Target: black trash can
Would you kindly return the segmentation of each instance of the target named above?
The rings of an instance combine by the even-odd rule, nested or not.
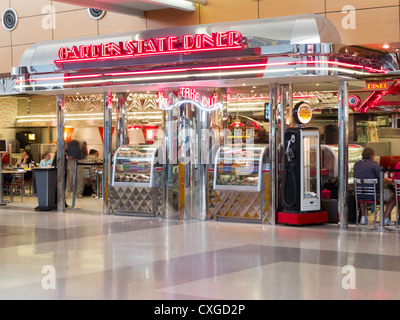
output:
[[[57,209],[56,200],[56,191],[57,187],[56,183],[57,179],[57,168],[35,168],[31,170],[33,170],[35,175],[35,181],[36,185],[38,202],[38,206],[34,208],[36,212],[37,211],[48,211],[52,210]]]

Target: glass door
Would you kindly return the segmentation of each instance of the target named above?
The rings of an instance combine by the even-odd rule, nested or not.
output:
[[[302,196],[301,211],[320,210],[320,168],[319,139],[319,131],[309,131],[311,132],[304,131],[302,134],[302,163],[301,167],[302,171],[301,184]]]

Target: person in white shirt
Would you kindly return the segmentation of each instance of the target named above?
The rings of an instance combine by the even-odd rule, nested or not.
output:
[[[52,166],[53,159],[51,157],[51,153],[49,151],[45,151],[43,155],[43,159],[40,162],[39,166],[42,167],[47,167]]]

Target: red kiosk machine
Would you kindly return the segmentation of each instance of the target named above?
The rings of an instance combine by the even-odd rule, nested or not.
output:
[[[321,211],[321,194],[320,149],[319,130],[315,128],[305,127],[312,117],[311,108],[306,102],[300,102],[293,108],[293,115],[295,120],[300,126],[287,129],[285,133],[285,164],[283,190],[283,200],[284,208],[282,212],[278,212],[278,223],[297,225],[311,224],[328,222],[328,212]]]

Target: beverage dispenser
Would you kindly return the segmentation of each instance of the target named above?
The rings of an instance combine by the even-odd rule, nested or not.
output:
[[[284,177],[282,195],[284,209],[278,213],[278,222],[280,223],[301,225],[302,224],[323,223],[328,221],[328,212],[321,212],[321,190],[320,159],[320,134],[318,128],[307,127],[306,125],[311,119],[311,107],[307,104],[303,102],[296,105],[294,109],[294,119],[300,126],[287,129],[284,136]]]

